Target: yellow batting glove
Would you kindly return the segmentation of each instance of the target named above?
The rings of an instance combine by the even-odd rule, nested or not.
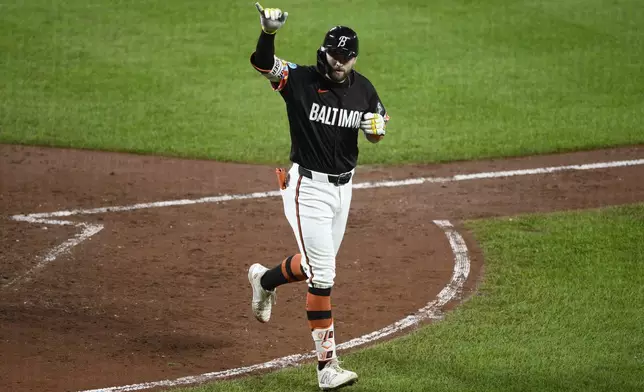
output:
[[[360,129],[362,129],[365,134],[378,135],[385,135],[385,121],[382,115],[375,113],[365,113],[361,121],[360,125]]]
[[[269,34],[274,34],[283,26],[286,21],[288,17],[288,12],[283,12],[277,8],[264,8],[257,2],[255,4],[256,8],[260,14],[260,21],[263,31]]]

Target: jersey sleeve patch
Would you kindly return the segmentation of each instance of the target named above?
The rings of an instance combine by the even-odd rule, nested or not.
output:
[[[292,64],[280,59],[281,65],[281,73],[279,77],[279,81],[272,81],[271,86],[272,85],[274,91],[282,91],[285,87],[287,83],[289,76],[289,68],[291,68],[289,64]]]
[[[390,118],[389,117],[384,107],[380,101],[378,100],[376,108],[376,112],[382,116],[385,122],[388,122]]]
[[[297,69],[297,64],[285,61],[275,56],[273,65],[271,69],[263,69],[254,65],[254,52],[251,56],[251,62],[252,66],[271,82],[274,91],[281,91],[286,87],[290,69]]]

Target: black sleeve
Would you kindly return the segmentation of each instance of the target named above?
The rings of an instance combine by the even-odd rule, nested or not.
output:
[[[298,65],[275,57],[275,49],[274,45],[275,35],[266,33],[262,31],[257,42],[256,51],[251,54],[250,61],[253,67],[262,74],[268,78],[274,91],[278,91],[283,94],[287,91],[284,90],[293,83],[288,83],[289,75],[291,80],[294,74],[298,74]]]
[[[255,52],[251,57],[251,61],[254,66],[260,70],[269,70],[273,67],[274,63],[275,45],[274,47],[275,34],[268,34],[263,31],[260,34],[257,44]]]

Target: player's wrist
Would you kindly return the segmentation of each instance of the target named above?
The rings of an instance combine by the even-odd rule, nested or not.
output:
[[[366,137],[369,142],[374,143],[374,144],[379,142],[383,139],[385,135],[367,134],[365,134]]]

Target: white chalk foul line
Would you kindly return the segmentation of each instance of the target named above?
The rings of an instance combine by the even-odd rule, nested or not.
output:
[[[54,260],[60,255],[68,251],[73,247],[88,239],[99,232],[105,227],[101,224],[92,224],[88,223],[57,220],[38,219],[30,217],[24,221],[36,224],[59,225],[71,225],[80,228],[80,232],[73,237],[69,239],[50,250],[43,256],[39,257],[36,264],[24,273],[16,277],[10,281],[0,286],[0,289],[10,288],[20,281],[28,281],[34,273],[43,268]]]
[[[481,179],[499,178],[540,174],[545,174],[562,171],[580,171],[600,169],[629,166],[644,165],[644,158],[637,160],[628,160],[576,165],[557,166],[551,167],[504,171],[488,172],[455,175],[450,177],[434,177],[420,178],[397,181],[389,181],[354,184],[354,188],[359,189],[363,189],[383,187],[396,187],[410,185],[416,185],[426,183],[443,183]]]
[[[470,273],[470,260],[467,247],[462,237],[449,221],[438,220],[433,222],[443,230],[449,242],[454,255],[454,267],[450,282],[441,290],[436,299],[430,302],[415,313],[379,330],[337,345],[336,350],[344,350],[364,345],[397,333],[428,319],[441,319],[441,308],[459,295]],[[259,364],[216,372],[184,377],[172,380],[167,380],[81,391],[82,392],[127,392],[162,387],[173,387],[219,380],[236,376],[248,374],[263,370],[275,370],[300,365],[303,361],[315,358],[315,351],[287,356]]]
[[[562,171],[580,171],[639,165],[644,165],[644,159],[628,160],[576,165],[559,166],[551,167],[507,171],[487,172],[468,174],[461,174],[449,177],[430,177],[393,181],[367,182],[354,184],[353,189],[364,189],[384,187],[396,187],[422,184],[427,183],[443,183],[481,179],[499,178],[540,174],[544,174]],[[134,205],[67,210],[45,213],[34,213],[26,215],[15,215],[11,218],[18,221],[27,221],[34,218],[43,218],[66,217],[76,215],[85,215],[129,211],[141,209],[167,207],[209,203],[216,203],[228,201],[266,198],[280,196],[280,191],[271,191],[269,192],[258,192],[247,194],[224,195],[207,197],[195,199],[186,199],[133,204]]]
[[[281,196],[279,191],[271,191],[269,192],[258,192],[247,194],[227,195],[213,196],[194,199],[186,199],[165,201],[146,203],[141,203],[125,206],[102,207],[89,209],[78,209],[66,211],[59,211],[47,213],[36,213],[25,215],[13,215],[12,219],[20,221],[25,221],[30,218],[39,218],[66,217],[76,215],[86,215],[128,211],[143,209],[189,205],[208,203],[216,203],[235,200],[257,199]]]

